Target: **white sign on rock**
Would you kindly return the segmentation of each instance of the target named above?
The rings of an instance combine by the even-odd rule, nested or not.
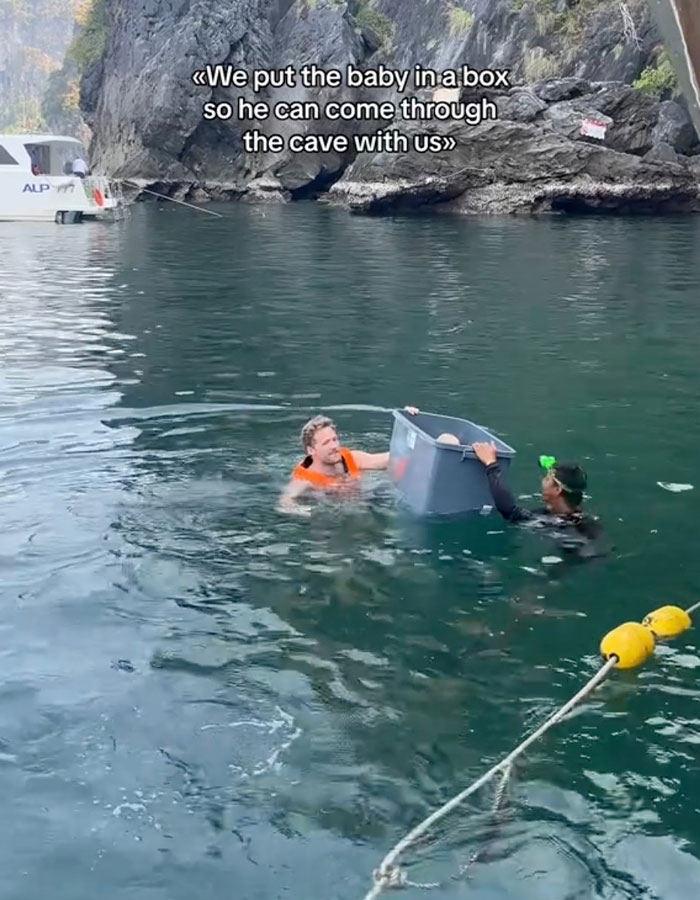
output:
[[[602,140],[605,139],[608,126],[603,122],[591,119],[587,119],[582,122],[580,134],[583,136],[591,137]]]
[[[438,102],[459,102],[460,98],[460,88],[438,88],[433,92],[432,97],[433,101]]]

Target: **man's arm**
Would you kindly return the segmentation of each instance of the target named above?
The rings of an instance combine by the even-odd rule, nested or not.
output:
[[[292,479],[285,488],[280,498],[278,505],[278,511],[286,513],[305,515],[309,515],[310,511],[308,507],[302,506],[297,502],[298,498],[311,487],[310,483],[296,479]]]
[[[517,505],[515,498],[503,479],[498,462],[486,466],[486,473],[494,503],[499,513],[507,520],[513,522],[525,521],[533,517],[532,512]]]
[[[374,453],[368,453],[361,451],[353,451],[353,458],[358,468],[363,471],[370,470],[384,470],[388,468],[390,452]]]
[[[486,468],[486,473],[494,503],[499,513],[507,520],[513,522],[524,521],[533,518],[533,512],[518,506],[512,493],[503,478],[497,459],[497,452],[494,444],[480,443],[474,443],[472,448],[476,456]]]
[[[361,451],[353,451],[353,457],[359,469],[364,471],[371,470],[387,470],[391,456],[389,452],[375,453],[368,453]],[[415,415],[419,414],[419,409],[412,406],[405,406],[403,409],[411,415]]]

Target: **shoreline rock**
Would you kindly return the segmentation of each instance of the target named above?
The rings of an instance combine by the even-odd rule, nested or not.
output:
[[[362,211],[433,209],[463,214],[603,209],[670,208],[698,212],[698,138],[686,109],[675,100],[659,100],[630,86],[645,68],[657,64],[661,43],[644,3],[629,3],[637,35],[633,41],[616,0],[588,0],[585,8],[560,0],[546,16],[535,0],[480,0],[473,13],[463,7],[461,17],[441,0],[242,0],[220,0],[215,4],[186,4],[154,14],[152,1],[110,0],[105,54],[81,79],[81,104],[93,130],[92,158],[95,169],[152,185],[175,196],[274,204],[312,198]],[[245,153],[241,134],[252,126],[235,118],[204,121],[201,106],[208,101],[236,104],[239,96],[251,100],[400,100],[395,90],[271,88],[258,95],[248,87],[202,88],[192,84],[192,71],[217,62],[247,69],[277,69],[309,62],[323,68],[365,67],[456,69],[509,69],[511,88],[500,90],[461,89],[461,100],[493,99],[500,117],[473,127],[458,119],[445,122],[381,122],[277,121],[272,116],[257,125],[265,135],[344,132],[349,138],[390,126],[411,137],[418,131],[454,137],[456,148],[449,153],[302,153]],[[584,119],[603,125],[604,140],[580,132]],[[432,91],[416,91],[414,96],[431,100]]]
[[[613,82],[589,85],[580,80],[570,79],[533,86],[528,91],[519,86],[496,99],[501,118],[472,127],[455,121],[430,129],[455,138],[458,147],[448,155],[425,157],[414,152],[395,156],[384,154],[360,154],[328,192],[333,201],[355,211],[379,213],[441,204],[441,210],[464,214],[499,214],[605,210],[649,210],[654,206],[693,213],[700,211],[700,184],[695,166],[677,151],[678,144],[687,149],[687,113],[676,103],[657,103],[627,85]],[[580,133],[585,118],[605,124],[607,130],[603,141]],[[409,134],[421,126],[412,121],[398,126]],[[652,134],[670,137],[677,145],[652,141]],[[618,119],[603,112],[616,110]],[[543,97],[557,98],[548,104]]]

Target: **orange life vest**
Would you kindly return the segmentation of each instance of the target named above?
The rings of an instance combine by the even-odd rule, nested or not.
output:
[[[360,477],[360,472],[355,461],[351,450],[342,447],[340,451],[344,470],[343,474],[331,476],[310,469],[313,459],[309,456],[297,465],[292,474],[293,479],[306,481],[319,488],[332,489],[341,486],[347,478],[356,479]]]

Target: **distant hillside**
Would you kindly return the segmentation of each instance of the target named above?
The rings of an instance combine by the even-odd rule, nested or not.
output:
[[[0,43],[0,130],[27,131],[48,129],[78,133],[83,125],[79,109],[78,70],[74,62],[63,63],[74,36],[85,19],[91,3],[87,0],[0,0],[0,33],[3,39]]]

